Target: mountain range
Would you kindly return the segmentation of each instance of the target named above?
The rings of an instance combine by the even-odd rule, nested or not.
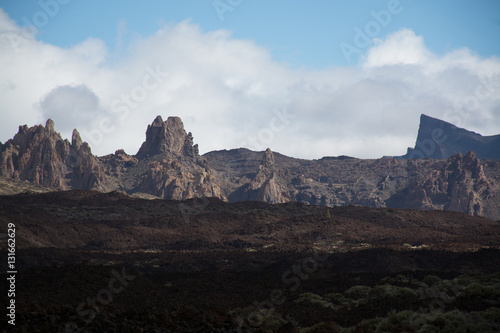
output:
[[[160,115],[147,127],[145,140],[136,155],[129,155],[121,148],[113,154],[98,157],[93,155],[88,144],[82,140],[77,130],[73,131],[71,142],[62,138],[54,128],[54,123],[50,118],[44,126],[20,126],[18,133],[4,144],[0,144],[0,177],[2,182],[1,193],[6,194],[20,192],[26,182],[37,186],[35,191],[45,191],[77,189],[94,190],[103,192],[116,191],[136,197],[184,200],[192,198],[214,197],[228,202],[251,201],[263,201],[269,203],[299,202],[311,205],[338,206],[355,205],[432,210],[451,210],[498,220],[500,215],[500,136],[482,136],[437,119],[422,115],[415,147],[409,149],[405,156],[374,159],[360,159],[344,156],[307,160],[289,157],[268,149],[262,153],[243,148],[215,151],[200,155],[191,133],[187,133],[180,117],[169,117],[165,122]]]

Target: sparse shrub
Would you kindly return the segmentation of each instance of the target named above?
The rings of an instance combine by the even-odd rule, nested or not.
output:
[[[431,286],[441,281],[441,280],[438,276],[434,275],[427,275],[423,280],[423,282],[429,286]]]
[[[343,304],[346,300],[346,299],[342,294],[338,293],[332,293],[325,295],[325,300],[333,304],[338,305]]]
[[[344,328],[341,327],[340,332],[341,333],[356,333],[356,327]],[[303,331],[299,332],[302,333],[302,332]]]
[[[453,280],[456,284],[462,286],[466,286],[470,284],[474,281],[472,277],[465,275],[461,275]]]
[[[354,327],[343,329],[342,332],[400,332],[439,333],[443,332],[447,333],[474,332],[497,332],[499,327],[498,324],[500,320],[500,309],[496,308],[491,308],[478,314],[490,322],[489,323],[478,318],[476,313],[467,314],[457,310],[444,313],[439,312],[423,313],[408,311],[397,312],[393,311],[388,314],[386,318],[375,318],[364,320]]]
[[[458,289],[456,288],[461,288],[454,282],[456,281],[445,280],[441,280],[441,281],[436,283],[433,287],[434,288],[438,289],[439,291],[446,292],[452,291]]]
[[[274,310],[260,310],[266,312],[263,319],[262,327],[263,329],[272,330],[278,330],[281,326],[285,324],[286,322],[282,317],[279,313],[278,315]]]
[[[359,303],[348,298],[345,298],[342,294],[336,293],[332,293],[330,294],[325,295],[325,303],[327,304],[323,304],[323,306],[332,308],[333,309],[338,309],[344,306],[349,308],[356,307]]]
[[[500,296],[500,292],[492,286],[484,286],[477,283],[473,283],[468,286],[460,293],[458,297],[464,299],[475,298],[490,299],[494,299]]]
[[[442,314],[438,314],[434,322],[441,324],[439,326],[435,324],[443,331],[441,332],[464,332],[464,333],[468,331],[466,326],[468,326],[465,316],[462,312],[457,310]]]
[[[369,286],[365,286],[359,285],[358,286],[354,286],[346,290],[345,293],[350,298],[358,300],[361,299],[368,297],[368,294],[371,289]]]
[[[244,320],[244,322],[252,326],[259,327],[265,330],[276,330],[287,322],[281,317],[281,315],[276,313],[274,309],[259,309],[253,306],[251,306],[243,309],[237,308],[228,312],[229,316],[239,317]]]
[[[319,323],[314,325],[314,326],[300,330],[300,333],[312,333],[331,332],[339,332],[340,328],[337,323],[331,322],[321,322]],[[346,330],[341,331],[344,333],[345,331]]]
[[[413,286],[420,288],[427,288],[429,287],[426,283],[418,281],[413,280],[412,283]]]
[[[379,285],[369,290],[367,296],[369,300],[382,300],[390,298],[397,297],[404,299],[408,301],[417,299],[418,297],[417,292],[410,288],[406,287],[399,287],[386,284],[382,286]]]
[[[368,299],[373,300],[383,300],[388,298],[394,296],[394,287],[393,287],[389,285],[380,285],[373,287],[368,293]]]
[[[408,281],[408,280],[404,275],[400,274],[398,274],[395,278],[394,280],[398,282],[407,283]]]
[[[383,319],[384,318],[377,317],[375,318],[365,319],[358,324],[357,327],[363,329],[359,331],[368,332],[372,332],[376,330],[379,324]]]
[[[406,311],[398,312],[392,311],[387,318],[383,319],[377,326],[376,332],[389,332],[391,331],[390,327],[396,326],[399,328],[403,328],[407,329],[411,328],[409,317],[412,315],[412,311]]]
[[[385,284],[390,284],[395,282],[395,279],[392,277],[385,277],[383,278],[379,281]]]
[[[300,295],[299,298],[294,301],[294,302],[298,303],[306,301],[311,303],[320,305],[324,307],[326,307],[335,308],[334,304],[330,303],[329,301],[325,300],[320,296],[313,293],[308,292]],[[343,295],[338,294],[341,296]]]
[[[297,300],[294,301],[298,303],[300,302],[307,301],[313,302],[322,301],[323,301],[323,297],[320,296],[316,294],[308,292],[304,293],[302,293]]]
[[[491,307],[484,311],[480,312],[480,315],[484,318],[493,323],[500,324],[500,308],[495,307]]]
[[[397,288],[396,292],[396,296],[407,300],[413,300],[418,298],[418,294],[412,289],[407,287],[403,287],[401,288]]]

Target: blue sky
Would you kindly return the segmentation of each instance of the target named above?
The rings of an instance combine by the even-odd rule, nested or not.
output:
[[[404,154],[407,146],[414,146],[420,113],[425,113],[486,135],[500,133],[500,0],[465,1],[393,0],[369,1],[219,0],[189,1],[44,0],[38,1],[0,0],[0,141],[4,142],[16,134],[18,124],[34,125],[52,117],[62,136],[71,137],[71,130],[77,127],[97,155],[111,153],[119,147],[134,155],[143,140],[146,127],[158,113],[165,119],[171,115],[181,115],[187,131],[191,131],[202,152],[218,149],[244,147],[260,151],[267,147],[291,156],[310,158],[341,154],[368,158]],[[164,73],[157,82],[150,80],[154,71]],[[135,102],[126,104],[126,97],[135,93]],[[159,88],[145,90],[142,81]],[[37,34],[30,34],[29,24],[36,26]]]
[[[349,64],[338,46],[343,42],[351,43],[355,35],[354,27],[365,28],[367,23],[375,19],[370,14],[387,8],[390,1],[385,0],[369,1],[341,1],[321,0],[313,1],[283,0],[268,1],[260,0],[236,0],[232,2],[224,0],[219,1],[228,5],[227,11],[214,0],[190,1],[154,1],[110,0],[106,1],[92,0],[72,0],[67,4],[60,6],[60,12],[43,27],[36,39],[62,47],[69,47],[79,43],[90,37],[102,39],[110,49],[119,53],[126,52],[126,44],[135,37],[152,35],[164,23],[178,23],[189,18],[205,32],[221,29],[229,29],[235,38],[252,40],[268,49],[276,61],[284,62],[293,67],[323,68],[329,66],[343,66]],[[425,38],[427,47],[436,54],[443,54],[452,49],[466,47],[484,57],[500,54],[500,0],[444,0],[440,1],[424,0],[419,1],[399,0],[401,12],[391,16],[390,24],[382,29],[376,37],[381,38],[402,28],[408,28]],[[42,9],[37,1],[0,0],[0,5],[19,25],[25,25],[24,17],[33,22],[33,15]],[[121,21],[125,29],[121,45],[118,45],[118,26]]]

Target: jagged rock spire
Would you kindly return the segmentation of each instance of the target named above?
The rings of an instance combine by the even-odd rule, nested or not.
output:
[[[45,128],[49,133],[55,132],[54,131],[54,124],[53,120],[49,118],[46,123]]]
[[[77,149],[81,146],[83,142],[77,129],[74,129],[72,135],[72,139],[71,144],[73,148]]]
[[[60,134],[56,132],[53,120],[49,118],[44,126],[38,125],[29,128],[25,125],[19,127],[19,132],[10,140],[6,144],[0,155],[0,175],[6,177],[18,180],[27,180],[36,184],[62,189],[69,189],[71,188],[104,190],[103,184],[105,180],[104,172],[97,158],[93,156],[87,143],[82,142],[78,131],[74,130],[71,145],[68,140],[63,140]]]
[[[193,138],[191,133],[186,133],[182,120],[178,117],[170,117],[164,122],[161,116],[157,116],[150,126],[149,124],[146,133],[146,140],[142,145],[137,154],[137,157],[141,158],[164,153],[178,155],[182,155],[192,157],[196,156],[198,153],[197,145],[193,146]]]
[[[267,168],[273,168],[274,166],[274,156],[270,148],[267,148],[264,154],[263,161],[262,159],[261,165]]]

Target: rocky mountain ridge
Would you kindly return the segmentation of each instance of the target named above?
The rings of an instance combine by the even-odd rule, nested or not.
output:
[[[212,197],[231,202],[254,200],[272,203],[299,202],[312,205],[341,206],[352,204],[375,207],[452,210],[490,218],[496,220],[500,219],[500,160],[481,158],[474,152],[458,153],[446,159],[425,158],[409,159],[395,157],[370,160],[345,157],[327,157],[317,160],[305,160],[288,157],[268,149],[264,152],[255,152],[244,148],[209,152],[201,157],[191,134],[186,132],[181,119],[177,117],[169,117],[165,122],[159,115],[146,130],[146,139],[136,155],[129,155],[118,149],[114,154],[98,157],[92,155],[89,145],[82,141],[76,129],[73,133],[71,143],[54,130],[54,123],[49,119],[45,126],[20,126],[19,131],[13,138],[0,147],[0,177],[17,181],[24,181],[57,189],[89,189],[107,192],[112,190],[135,196],[183,200],[193,198]],[[435,151],[445,155],[452,152],[453,146],[446,146],[446,142],[457,142],[454,128],[432,120],[423,114],[416,147],[431,127],[440,128],[444,132],[434,132]],[[466,137],[462,131],[458,131],[462,138]],[[448,140],[438,140],[444,137]]]
[[[469,151],[474,151],[479,158],[496,159],[500,159],[500,135],[486,136],[461,128],[447,122],[422,114],[420,118],[420,123],[416,143],[414,148],[408,148],[407,153],[402,158],[415,158],[428,157],[438,159],[446,159],[457,153],[461,153],[464,155]]]

